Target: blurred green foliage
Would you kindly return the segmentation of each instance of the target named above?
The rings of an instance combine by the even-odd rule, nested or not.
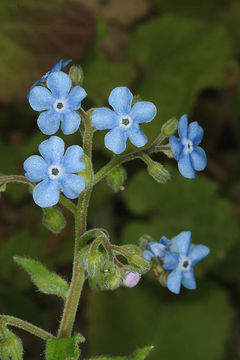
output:
[[[84,70],[84,88],[89,92],[83,108],[106,106],[109,93],[116,86],[126,85],[144,100],[152,101],[157,105],[158,114],[151,124],[142,125],[150,141],[157,136],[163,123],[171,117],[187,113],[205,127],[204,147],[210,155],[208,170],[192,181],[182,178],[167,158],[157,155],[155,160],[165,162],[172,175],[171,180],[165,185],[157,184],[147,173],[145,164],[139,162],[126,164],[128,179],[124,185],[126,191],[119,192],[113,197],[113,192],[105,182],[99,183],[94,191],[89,214],[89,227],[106,227],[115,243],[136,243],[142,234],[147,233],[157,240],[163,235],[171,237],[184,230],[191,230],[193,242],[206,244],[211,250],[210,256],[196,267],[199,288],[194,292],[184,291],[178,298],[161,287],[151,274],[145,277],[135,289],[121,289],[114,293],[109,292],[94,294],[86,287],[76,323],[76,331],[80,331],[88,338],[82,354],[87,358],[98,355],[121,356],[118,360],[141,359],[124,356],[149,343],[155,346],[148,359],[222,359],[234,360],[239,358],[240,327],[238,323],[240,303],[239,239],[240,195],[239,189],[240,131],[240,83],[239,79],[240,37],[240,4],[238,0],[171,1],[153,0],[140,20],[133,20],[130,25],[123,26],[121,22],[111,20],[108,10],[114,12],[114,19],[122,16],[115,1],[108,0],[105,5],[99,1],[44,1],[36,0],[12,1],[2,0],[0,4],[0,38],[2,47],[0,57],[0,100],[2,105],[0,109],[0,173],[23,173],[22,163],[28,156],[38,153],[38,146],[46,137],[39,132],[36,123],[37,114],[30,110],[25,98],[31,84],[39,78],[61,58],[73,58],[73,62],[81,62]],[[70,214],[62,209],[68,226],[57,236],[41,226],[42,212],[33,202],[27,185],[11,185],[1,194],[0,211],[0,312],[21,317],[55,332],[61,309],[61,301],[56,307],[55,298],[37,294],[26,274],[13,263],[13,255],[29,257],[40,261],[70,280],[73,245],[73,222]],[[104,132],[95,132],[95,170],[103,166],[111,155],[104,145]],[[43,346],[23,335],[26,359],[36,360],[43,352]],[[78,133],[65,138],[66,144],[81,143]],[[126,7],[126,14],[132,10],[128,0],[122,0],[121,5]]]

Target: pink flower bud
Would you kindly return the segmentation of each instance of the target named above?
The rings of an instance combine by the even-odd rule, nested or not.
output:
[[[129,271],[125,271],[125,279],[123,279],[123,284],[127,287],[131,288],[137,285],[140,280],[141,276],[140,274],[136,272],[137,273]]]

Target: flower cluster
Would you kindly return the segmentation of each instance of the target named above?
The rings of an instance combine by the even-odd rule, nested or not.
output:
[[[143,253],[144,258],[149,261],[153,258],[157,259],[162,263],[163,269],[170,272],[167,279],[167,286],[170,291],[178,295],[182,284],[185,288],[192,289],[196,289],[196,282],[193,268],[196,264],[207,256],[210,252],[209,248],[203,245],[193,245],[191,241],[191,231],[186,231],[179,234],[171,240],[169,240],[165,237],[161,237],[160,242],[151,242],[147,245],[149,250],[145,250]]]

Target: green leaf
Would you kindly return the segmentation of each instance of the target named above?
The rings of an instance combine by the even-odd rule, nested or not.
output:
[[[152,346],[148,346],[141,349],[137,349],[133,354],[129,356],[111,357],[97,357],[89,359],[90,360],[145,360],[151,351],[154,347]]]
[[[56,295],[66,299],[69,287],[68,283],[58,275],[53,272],[51,272],[45,268],[42,264],[34,260],[22,257],[14,256],[14,261],[24,269],[30,276],[33,283],[37,286],[40,291],[46,294]]]
[[[157,116],[150,126],[147,123],[143,130],[152,138],[160,131],[159,120],[162,122],[173,116],[179,117],[181,115],[188,112],[194,104],[196,98],[200,91],[208,87],[217,87],[224,84],[226,71],[229,63],[230,55],[230,51],[229,40],[226,31],[220,26],[209,24],[200,20],[171,15],[166,15],[140,25],[129,41],[129,53],[133,61],[141,66],[142,70],[140,75],[136,92],[140,94],[142,99],[151,101],[158,107],[158,112]]]
[[[128,183],[125,193],[125,199],[128,209],[134,214],[146,216],[150,213],[149,220],[141,221],[136,220],[128,223],[123,232],[122,237],[124,243],[128,243],[129,239],[136,240],[143,234],[150,234],[157,242],[163,234],[170,239],[182,231],[188,230],[192,230],[192,240],[194,244],[203,244],[208,246],[212,253],[202,262],[196,266],[196,272],[202,273],[215,263],[223,258],[229,249],[230,250],[238,238],[239,234],[236,222],[232,215],[231,207],[229,201],[219,196],[217,184],[201,175],[199,175],[193,180],[184,179],[179,172],[172,171],[172,180],[163,186],[160,186],[151,179],[146,172],[140,170]],[[226,232],[229,236],[226,242]]]
[[[130,290],[122,288],[121,295],[114,292],[109,294],[103,293],[94,294],[88,307],[89,329],[88,340],[93,355],[106,352],[114,354],[131,352],[134,348],[143,346],[147,342],[155,345],[155,349],[148,359],[155,360],[163,359],[168,360],[179,358],[179,354],[184,354],[184,360],[217,360],[224,357],[226,342],[230,340],[232,319],[234,314],[226,291],[212,282],[201,283],[195,291],[187,291],[181,296],[174,295],[164,289],[156,282],[155,285],[145,282]]]
[[[78,344],[84,342],[85,338],[80,334],[78,334],[73,337],[64,339],[52,339],[47,342],[46,353],[46,360],[78,360],[80,355],[80,352]]]
[[[23,350],[22,341],[12,332],[8,330],[5,330],[4,335],[0,333],[0,360],[22,360],[23,358]]]

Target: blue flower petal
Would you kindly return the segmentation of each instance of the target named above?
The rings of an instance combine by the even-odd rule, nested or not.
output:
[[[182,285],[186,288],[192,290],[196,289],[196,282],[194,273],[193,269],[188,270],[190,271],[186,271],[182,272]]]
[[[127,135],[134,146],[140,147],[144,146],[147,142],[148,141],[147,137],[140,128],[140,126],[136,123],[135,122],[127,131]]]
[[[170,248],[171,251],[179,253],[182,256],[187,256],[191,245],[191,231],[185,231],[183,232],[182,232],[173,238],[171,243]]]
[[[148,243],[148,247],[153,254],[155,258],[156,257],[162,258],[164,256],[165,252],[165,246],[162,244],[158,242],[153,241]]]
[[[168,289],[172,292],[176,294],[179,294],[181,286],[182,276],[182,275],[181,271],[177,270],[174,270],[168,275],[167,284]]]
[[[189,257],[192,261],[192,265],[194,265],[203,259],[210,253],[210,249],[206,246],[202,245],[196,245],[190,250]]]
[[[148,250],[144,250],[143,252],[143,256],[145,260],[149,261],[153,258],[153,254]]]
[[[165,254],[163,268],[166,270],[174,270],[176,267],[179,261],[178,256],[172,252],[168,251],[166,251]]]
[[[61,128],[64,134],[67,135],[75,133],[78,129],[81,121],[81,119],[78,113],[72,110],[64,110],[61,115]]]
[[[127,135],[126,131],[118,127],[115,127],[105,135],[105,146],[110,150],[116,154],[120,154],[121,153],[125,150],[126,146]]]
[[[62,62],[62,68],[63,68],[69,64],[72,60],[73,59],[69,59],[67,60]]]
[[[23,166],[24,166],[24,170],[26,171],[25,175],[29,180],[34,182],[38,182],[42,180],[48,176],[48,165],[44,159],[40,156],[36,155],[33,155],[26,159]]]
[[[152,121],[153,119],[156,115],[157,111],[156,107],[153,103],[145,101],[141,101],[136,103],[135,103],[131,110],[129,114],[131,118],[135,121],[139,123],[144,123]]]
[[[127,87],[115,87],[117,88],[113,89],[110,95],[108,100],[110,105],[111,105],[117,114],[121,115],[125,115],[129,113],[131,109],[131,105],[133,97],[132,93],[130,91]]]
[[[191,161],[192,165],[195,170],[200,171],[204,170],[207,164],[207,159],[205,151],[200,147],[198,146],[196,147],[195,147],[190,156],[191,157]]]
[[[59,185],[58,181],[47,179],[40,182],[40,183],[36,185],[33,191],[33,198],[36,204],[43,208],[48,207],[50,207],[57,204],[58,203],[60,194],[59,193]]]
[[[63,158],[62,164],[66,172],[71,173],[77,173],[81,171],[85,168],[85,163],[81,160],[83,155],[83,150],[80,146],[76,145],[74,145],[69,147],[68,147]]]
[[[39,146],[39,152],[48,163],[50,165],[55,165],[60,164],[64,153],[64,147],[65,149],[64,141],[60,138],[56,136],[52,136],[47,140],[43,141]]]
[[[95,110],[92,115],[92,123],[95,128],[99,130],[111,129],[119,124],[119,119],[117,115],[111,110],[107,108],[99,108]]]
[[[83,100],[87,95],[86,91],[81,87],[79,86],[75,86],[70,92],[67,98],[67,103],[70,109],[77,110],[80,108],[82,100]]]
[[[58,71],[60,71],[72,61],[72,59],[70,59],[64,62],[62,59],[56,64],[55,64],[49,72],[50,73]]]
[[[178,168],[180,172],[184,177],[189,178],[194,178],[195,176],[195,172],[191,162],[190,155],[188,154],[182,153],[180,156],[178,163]]]
[[[165,246],[169,246],[171,243],[171,241],[164,236],[162,236],[160,240],[160,243],[164,245]]]
[[[41,111],[46,110],[52,108],[55,100],[54,96],[53,96],[49,90],[44,87],[40,86],[36,86],[34,87],[33,87],[29,94],[29,102],[32,108],[37,111]]]
[[[37,121],[39,127],[43,134],[47,135],[51,135],[57,132],[59,128],[60,124],[60,116],[58,112],[54,110],[48,110],[41,113],[40,114]]]
[[[199,122],[191,122],[188,128],[188,138],[192,141],[194,145],[200,145],[198,144],[202,141],[203,135],[203,128],[197,123]]]
[[[175,136],[170,136],[169,140],[171,148],[171,150],[173,154],[175,159],[178,161],[180,157],[181,153],[183,149],[183,146],[180,139]]]
[[[62,190],[65,196],[71,199],[74,199],[78,197],[80,193],[84,190],[85,186],[85,184],[84,179],[80,176],[73,174],[66,174],[61,177],[60,184]]]
[[[189,115],[185,114],[180,118],[178,126],[178,133],[180,138],[182,138],[187,139],[188,137],[188,116]]]
[[[72,84],[71,80],[67,74],[63,72],[59,71],[57,72],[53,72],[48,76],[47,81],[47,86],[52,92],[55,97],[60,100],[66,98],[70,90]]]

